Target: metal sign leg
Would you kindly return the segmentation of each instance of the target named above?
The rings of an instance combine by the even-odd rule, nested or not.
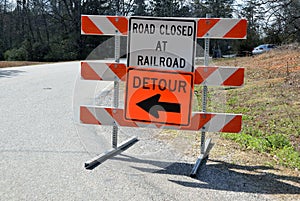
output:
[[[205,139],[206,137],[206,132],[202,130],[201,134],[200,153],[200,155],[195,163],[195,164],[190,174],[191,178],[195,178],[202,162],[207,158],[210,150],[211,140],[212,139]],[[202,95],[202,112],[206,112],[207,108],[207,97],[208,89],[205,83],[204,83]],[[204,57],[204,66],[208,66],[209,64],[209,45],[210,39],[206,38],[205,40]],[[205,16],[208,18],[211,16],[207,15]]]
[[[116,76],[115,78],[116,80],[114,82],[114,93],[113,106],[114,108],[118,108],[119,104],[119,81],[118,83]],[[115,62],[118,63],[119,63],[120,57],[120,34],[119,36],[118,31],[116,31],[115,42]],[[112,140],[112,146],[113,148],[117,148],[118,132],[118,128],[115,124],[113,127]]]
[[[135,137],[132,138],[124,142],[117,147],[118,148],[113,148],[105,152],[94,158],[89,161],[87,161],[84,165],[86,169],[91,170],[95,168],[102,163],[108,159],[113,157],[117,155],[126,150],[137,142],[138,142],[138,139]]]
[[[119,154],[127,149],[136,143],[139,140],[135,137],[133,137],[126,141],[122,143],[118,146],[118,126],[114,122],[112,133],[112,149],[109,150],[86,162],[84,165],[86,169],[91,170],[95,168],[102,163],[108,159],[113,157]],[[119,81],[118,77],[115,77],[114,86],[114,92],[113,107],[118,109],[119,105]],[[116,64],[119,63],[120,59],[120,36],[118,31],[116,31],[115,42],[115,60]],[[115,19],[118,20],[118,18]]]

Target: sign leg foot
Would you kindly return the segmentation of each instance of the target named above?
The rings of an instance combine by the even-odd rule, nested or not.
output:
[[[211,139],[207,139],[205,143],[205,145],[204,154],[200,154],[200,155],[195,163],[195,164],[190,174],[190,177],[195,178],[196,178],[197,174],[198,171],[201,166],[201,164],[204,164],[202,163],[208,159],[208,157],[209,153],[213,145],[211,142]]]
[[[97,156],[89,161],[87,161],[84,165],[84,166],[87,170],[91,170],[95,168],[108,159],[113,157],[117,155],[126,150],[137,142],[138,142],[138,139],[135,137],[133,137],[119,145],[117,148],[113,148]]]

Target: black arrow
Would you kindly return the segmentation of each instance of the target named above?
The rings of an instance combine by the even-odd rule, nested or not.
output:
[[[160,94],[157,94],[153,96],[137,103],[135,104],[137,105],[144,110],[156,118],[160,118],[159,117],[158,111],[172,112],[176,113],[180,113],[181,109],[181,105],[177,103],[161,102],[159,102],[159,100],[161,96]]]

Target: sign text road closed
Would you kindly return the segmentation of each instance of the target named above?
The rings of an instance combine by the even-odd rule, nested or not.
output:
[[[193,72],[194,65],[196,32],[196,21],[192,19],[185,19],[165,18],[161,19],[153,18],[131,17],[129,20],[129,28],[128,55],[127,66],[134,66],[156,68],[160,70],[172,70],[189,72]]]
[[[160,71],[152,69],[134,68],[129,68],[127,74],[127,80],[125,104],[125,119],[130,120],[155,123],[187,126],[190,124],[191,108],[191,102],[193,90],[193,73],[187,72],[165,71]]]

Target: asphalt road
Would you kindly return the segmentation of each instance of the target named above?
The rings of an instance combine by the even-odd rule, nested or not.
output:
[[[0,138],[0,200],[141,200],[231,200],[273,200],[267,193],[260,190],[251,177],[235,173],[212,162],[201,170],[195,180],[188,176],[191,170],[195,159],[186,157],[164,142],[154,139],[152,130],[143,129],[121,128],[120,133],[120,141],[134,135],[138,136],[140,141],[122,154],[111,159],[91,171],[85,170],[83,163],[110,147],[111,127],[82,126],[76,123],[76,115],[73,110],[80,101],[80,97],[72,97],[74,95],[84,94],[83,85],[78,85],[79,62],[71,62],[46,65],[0,69]],[[111,84],[101,83],[96,86],[97,90],[109,93]],[[92,104],[95,100],[90,99]]]

